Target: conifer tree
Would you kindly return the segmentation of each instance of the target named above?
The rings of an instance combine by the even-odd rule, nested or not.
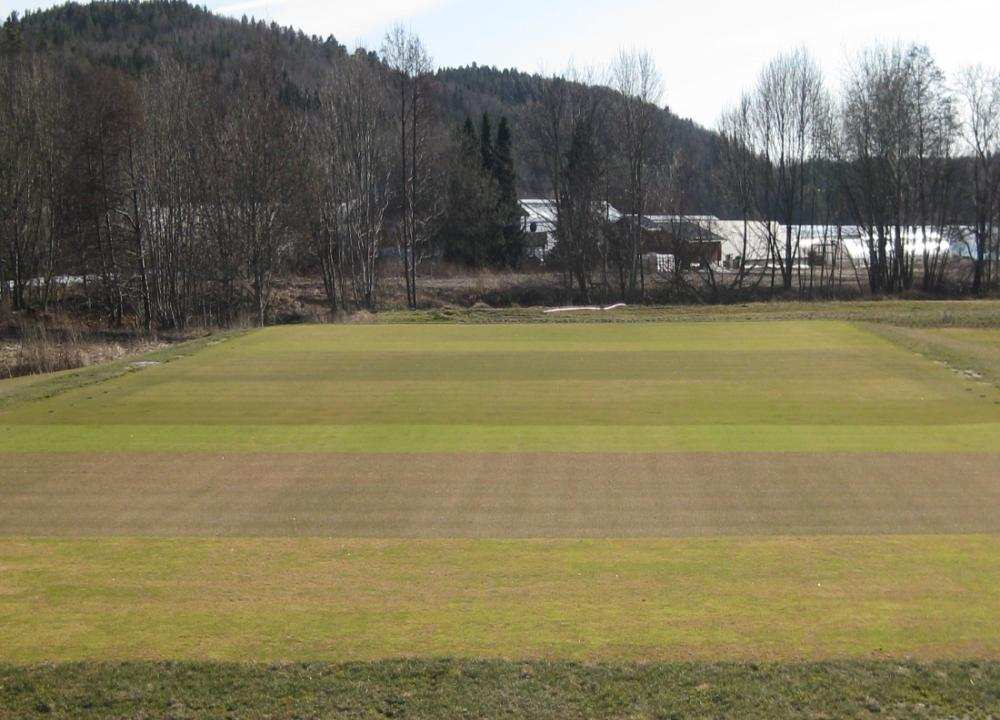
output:
[[[484,112],[482,117],[480,134],[481,156],[481,162],[483,170],[490,175],[494,174],[495,163],[493,142],[492,127],[488,113]]]
[[[498,125],[496,141],[493,151],[493,174],[497,189],[497,220],[500,226],[499,238],[501,242],[494,255],[494,263],[513,266],[519,262],[523,249],[523,239],[520,226],[520,209],[517,193],[517,180],[512,151],[512,137],[507,117],[501,117]]]
[[[498,226],[496,219],[497,196],[495,180],[482,168],[482,146],[473,122],[468,117],[456,134],[457,150],[449,171],[447,210],[441,228],[439,237],[446,255],[450,260],[477,267],[492,259],[493,249],[497,242]]]
[[[495,147],[493,156],[494,160],[493,175],[497,182],[500,199],[501,213],[503,219],[507,219],[509,211],[516,211],[518,203],[516,175],[512,153],[512,139],[507,117],[502,117],[499,123]]]

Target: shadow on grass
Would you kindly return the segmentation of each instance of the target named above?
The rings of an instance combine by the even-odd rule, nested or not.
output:
[[[28,667],[0,666],[0,718],[364,718],[373,717],[440,718],[822,718],[867,717],[919,718],[940,717],[989,718],[1000,715],[1000,662],[941,662],[922,664],[889,660],[803,664],[709,664],[587,665],[553,662],[404,660],[372,663],[270,665],[149,663],[44,665]]]

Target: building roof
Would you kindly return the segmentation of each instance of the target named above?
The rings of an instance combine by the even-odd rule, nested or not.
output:
[[[554,230],[558,216],[557,204],[554,199],[527,198],[519,201],[526,223],[536,223],[540,231],[544,228],[549,231]],[[623,215],[607,201],[603,201],[601,205],[603,210],[607,215],[609,221],[617,222]]]
[[[642,229],[648,232],[670,232],[674,237],[691,242],[707,241],[718,242],[724,240],[714,231],[715,224],[721,222],[714,216],[658,215],[641,215],[640,222]],[[635,215],[626,215],[622,218],[627,222],[635,222]]]

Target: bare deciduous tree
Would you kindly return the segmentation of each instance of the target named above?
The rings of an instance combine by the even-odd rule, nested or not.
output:
[[[932,291],[940,284],[948,259],[948,252],[942,252],[940,243],[931,242],[934,236],[945,238],[949,226],[954,222],[955,190],[954,150],[959,127],[954,98],[947,86],[945,76],[925,46],[913,46],[908,53],[910,112],[913,125],[913,144],[911,165],[912,203],[912,225],[919,230],[922,242],[923,290]]]
[[[402,258],[408,305],[412,309],[417,307],[417,290],[416,269],[422,252],[431,234],[431,225],[441,211],[435,180],[439,174],[429,157],[431,146],[429,134],[430,128],[429,78],[433,68],[433,63],[420,38],[397,24],[386,34],[382,49],[383,60],[393,75],[396,84],[399,142],[399,197],[401,204],[401,219],[399,231],[399,245]]]
[[[339,236],[344,244],[347,265],[356,304],[371,310],[375,309],[377,299],[379,250],[383,243],[385,219],[391,197],[390,113],[386,96],[376,72],[358,58],[346,69],[340,94],[336,104],[339,177],[335,182],[335,191],[340,200],[337,216]]]
[[[628,291],[632,298],[645,296],[645,281],[642,263],[642,227],[647,205],[647,190],[646,183],[647,169],[653,158],[656,143],[662,139],[655,135],[655,122],[662,93],[662,81],[651,54],[646,51],[622,49],[611,65],[611,85],[620,95],[615,121],[615,129],[626,165],[625,193],[629,204],[627,211],[633,218],[626,226],[628,250]],[[626,295],[626,287],[621,287],[622,296]]]
[[[756,208],[755,198],[760,170],[760,164],[752,149],[753,135],[751,108],[751,99],[745,95],[738,104],[723,113],[718,123],[718,129],[721,139],[721,161],[719,169],[719,185],[739,210],[743,224],[741,248],[737,273],[732,282],[733,287],[741,285],[746,277],[747,257],[750,244],[750,222]]]
[[[47,194],[51,191],[51,161],[44,131],[49,119],[42,115],[50,104],[45,102],[51,75],[46,64],[34,57],[18,57],[2,54],[0,58],[0,91],[5,99],[0,105],[0,226],[0,300],[9,292],[13,308],[19,311],[27,306],[27,293],[38,288],[33,281],[41,270],[51,267],[50,241],[53,237]]]
[[[996,280],[994,267],[1000,250],[1000,240],[997,236],[997,223],[1000,210],[1000,73],[978,66],[964,70],[960,82],[966,118],[965,136],[972,163],[972,178],[971,191],[974,210],[974,226],[973,289],[979,294]]]
[[[571,291],[574,284],[583,300],[590,301],[593,289],[592,275],[608,246],[609,222],[606,189],[607,158],[605,149],[607,102],[603,95],[585,92],[583,79],[593,82],[593,76],[582,77],[572,68],[564,74],[552,76],[532,108],[530,133],[547,170],[555,209],[555,259],[563,267],[566,290]]]
[[[875,46],[860,56],[848,77],[843,93],[836,158],[842,179],[841,185],[849,210],[867,245],[869,286],[872,292],[895,291],[912,286],[916,264],[915,253],[907,246],[906,237],[913,226],[923,228],[925,240],[933,223],[943,230],[948,216],[950,153],[956,129],[952,102],[942,77],[925,49],[917,46],[908,48]],[[940,259],[924,254],[925,283],[937,273],[936,264]]]
[[[782,284],[785,289],[791,289],[800,250],[794,227],[802,223],[807,205],[806,195],[818,150],[818,130],[828,102],[821,71],[808,53],[801,49],[778,57],[765,67],[748,102],[749,108],[751,149],[764,162],[764,174],[757,200],[764,231],[771,245],[773,258],[780,263]]]
[[[294,139],[300,135],[299,120],[279,99],[274,74],[279,71],[267,49],[263,49],[240,79],[236,95],[227,106],[219,139],[220,152],[228,160],[220,177],[223,184],[217,229],[229,246],[236,248],[253,297],[253,310],[258,325],[265,323],[270,302],[273,277],[290,245],[289,229],[292,223],[290,214],[300,171],[301,156]]]

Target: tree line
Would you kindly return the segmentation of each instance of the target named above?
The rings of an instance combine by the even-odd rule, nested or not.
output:
[[[37,52],[18,43],[16,18],[6,23],[0,73],[5,102],[0,109],[0,295],[17,310],[48,306],[61,282],[79,282],[88,309],[116,324],[137,316],[146,327],[182,327],[192,323],[225,325],[247,316],[262,324],[270,317],[275,278],[292,270],[321,275],[329,309],[378,308],[384,272],[398,272],[386,258],[397,259],[410,308],[418,304],[418,269],[429,256],[445,254],[458,262],[509,266],[518,263],[518,208],[511,130],[503,117],[494,136],[484,114],[482,138],[466,129],[451,137],[434,108],[431,60],[420,39],[398,27],[387,34],[379,54],[362,51],[334,58],[318,84],[304,91],[290,79],[275,42],[262,42],[239,65],[222,73],[219,65],[190,66],[168,58],[139,74],[53,52]],[[476,165],[469,161],[474,136]]]
[[[997,288],[1000,252],[1000,74],[982,67],[967,68],[950,81],[924,45],[879,46],[868,49],[852,61],[841,88],[832,91],[809,53],[801,49],[777,57],[763,69],[756,84],[722,115],[718,126],[723,143],[719,188],[731,197],[747,227],[744,243],[752,234],[766,242],[777,280],[786,291],[803,281],[796,269],[807,255],[799,234],[805,224],[819,224],[840,230],[847,224],[857,232],[866,252],[859,264],[872,293],[906,291],[918,285],[927,292],[940,289],[952,256],[935,238],[966,248],[971,260],[971,290],[980,293]],[[746,268],[741,267],[735,283],[745,280]]]
[[[868,293],[942,292],[951,278],[978,294],[997,290],[1000,277],[1000,73],[981,67],[967,68],[950,82],[925,46],[874,46],[853,60],[842,87],[831,91],[814,59],[803,49],[780,55],[762,69],[757,83],[721,116],[718,126],[720,145],[712,180],[717,193],[729,200],[730,218],[744,223],[733,268],[702,262],[693,272],[674,271],[673,283],[704,298],[720,297],[721,291],[760,288],[803,295],[842,284],[845,264]],[[647,51],[624,51],[597,74],[559,73],[540,88],[528,128],[533,148],[545,162],[547,181],[558,206],[557,257],[561,260],[566,287],[578,297],[640,301],[646,297],[647,265],[643,260],[643,219],[653,212],[675,217],[700,211],[687,192],[693,172],[682,147],[657,127],[661,77]],[[864,249],[863,257],[847,257],[845,236],[855,237]],[[625,222],[608,217],[606,199],[626,214]],[[589,93],[582,88],[595,83],[608,87],[612,94]],[[706,239],[715,237],[710,223],[699,221]],[[816,252],[833,254],[832,260],[817,261]]]
[[[517,267],[524,259],[515,136],[507,117],[484,114],[451,130],[437,110],[433,62],[419,38],[399,27],[387,34],[377,55],[363,50],[333,58],[315,86],[303,88],[290,77],[278,36],[266,36],[236,64],[203,62],[192,66],[166,56],[138,74],[69,54],[19,43],[16,16],[5,24],[0,76],[8,102],[0,108],[0,276],[0,293],[15,310],[48,306],[63,283],[78,284],[87,310],[117,325],[134,318],[146,328],[230,323],[246,318],[265,324],[273,311],[275,280],[292,271],[320,276],[330,311],[379,308],[386,273],[399,273],[409,308],[418,306],[420,270],[431,257],[475,267]],[[595,163],[593,143],[577,131],[572,148],[559,138],[538,157],[565,154],[571,173]],[[560,174],[552,179],[562,215],[575,218],[576,237],[584,238],[589,210],[561,189],[578,177]],[[577,277],[590,256],[566,238],[552,262]],[[545,82],[550,93],[532,106],[540,112],[546,99],[560,93],[589,94],[583,82]],[[637,264],[629,258],[628,287],[635,289]],[[591,198],[606,197],[610,185],[592,186]],[[657,110],[650,104],[642,110],[647,121]]]
[[[803,225],[858,229],[868,250],[860,268],[872,293],[939,288],[951,258],[925,244],[919,257],[906,239],[938,237],[966,228],[974,292],[991,291],[1000,279],[998,221],[1000,202],[1000,81],[996,73],[970,68],[951,86],[925,47],[877,47],[857,58],[842,88],[831,92],[814,61],[802,50],[779,56],[762,71],[758,83],[721,117],[711,171],[693,157],[662,109],[662,78],[648,51],[625,50],[601,71],[568,71],[516,85],[525,105],[516,119],[494,111],[453,124],[429,53],[418,37],[398,27],[387,34],[378,52],[329,52],[314,63],[311,83],[289,66],[288,49],[302,39],[265,29],[237,55],[192,63],[163,52],[138,71],[24,40],[17,17],[10,17],[0,40],[0,253],[0,293],[15,310],[48,306],[61,283],[78,282],[86,308],[116,324],[136,317],[146,328],[229,323],[248,316],[262,325],[273,312],[275,280],[292,271],[318,275],[331,311],[380,307],[387,272],[401,278],[409,308],[419,305],[421,272],[431,258],[472,266],[515,267],[526,258],[518,191],[525,157],[555,206],[555,249],[546,261],[575,298],[644,301],[651,280],[644,254],[644,221],[648,215],[699,212],[698,182],[709,182],[743,222],[743,251],[731,273],[717,276],[713,264],[701,266],[693,279],[712,289],[769,283],[782,290],[802,290],[809,247],[801,235]],[[765,270],[749,265],[756,240],[764,242]],[[676,282],[693,282],[677,269]],[[110,3],[138,12],[134,3]]]

